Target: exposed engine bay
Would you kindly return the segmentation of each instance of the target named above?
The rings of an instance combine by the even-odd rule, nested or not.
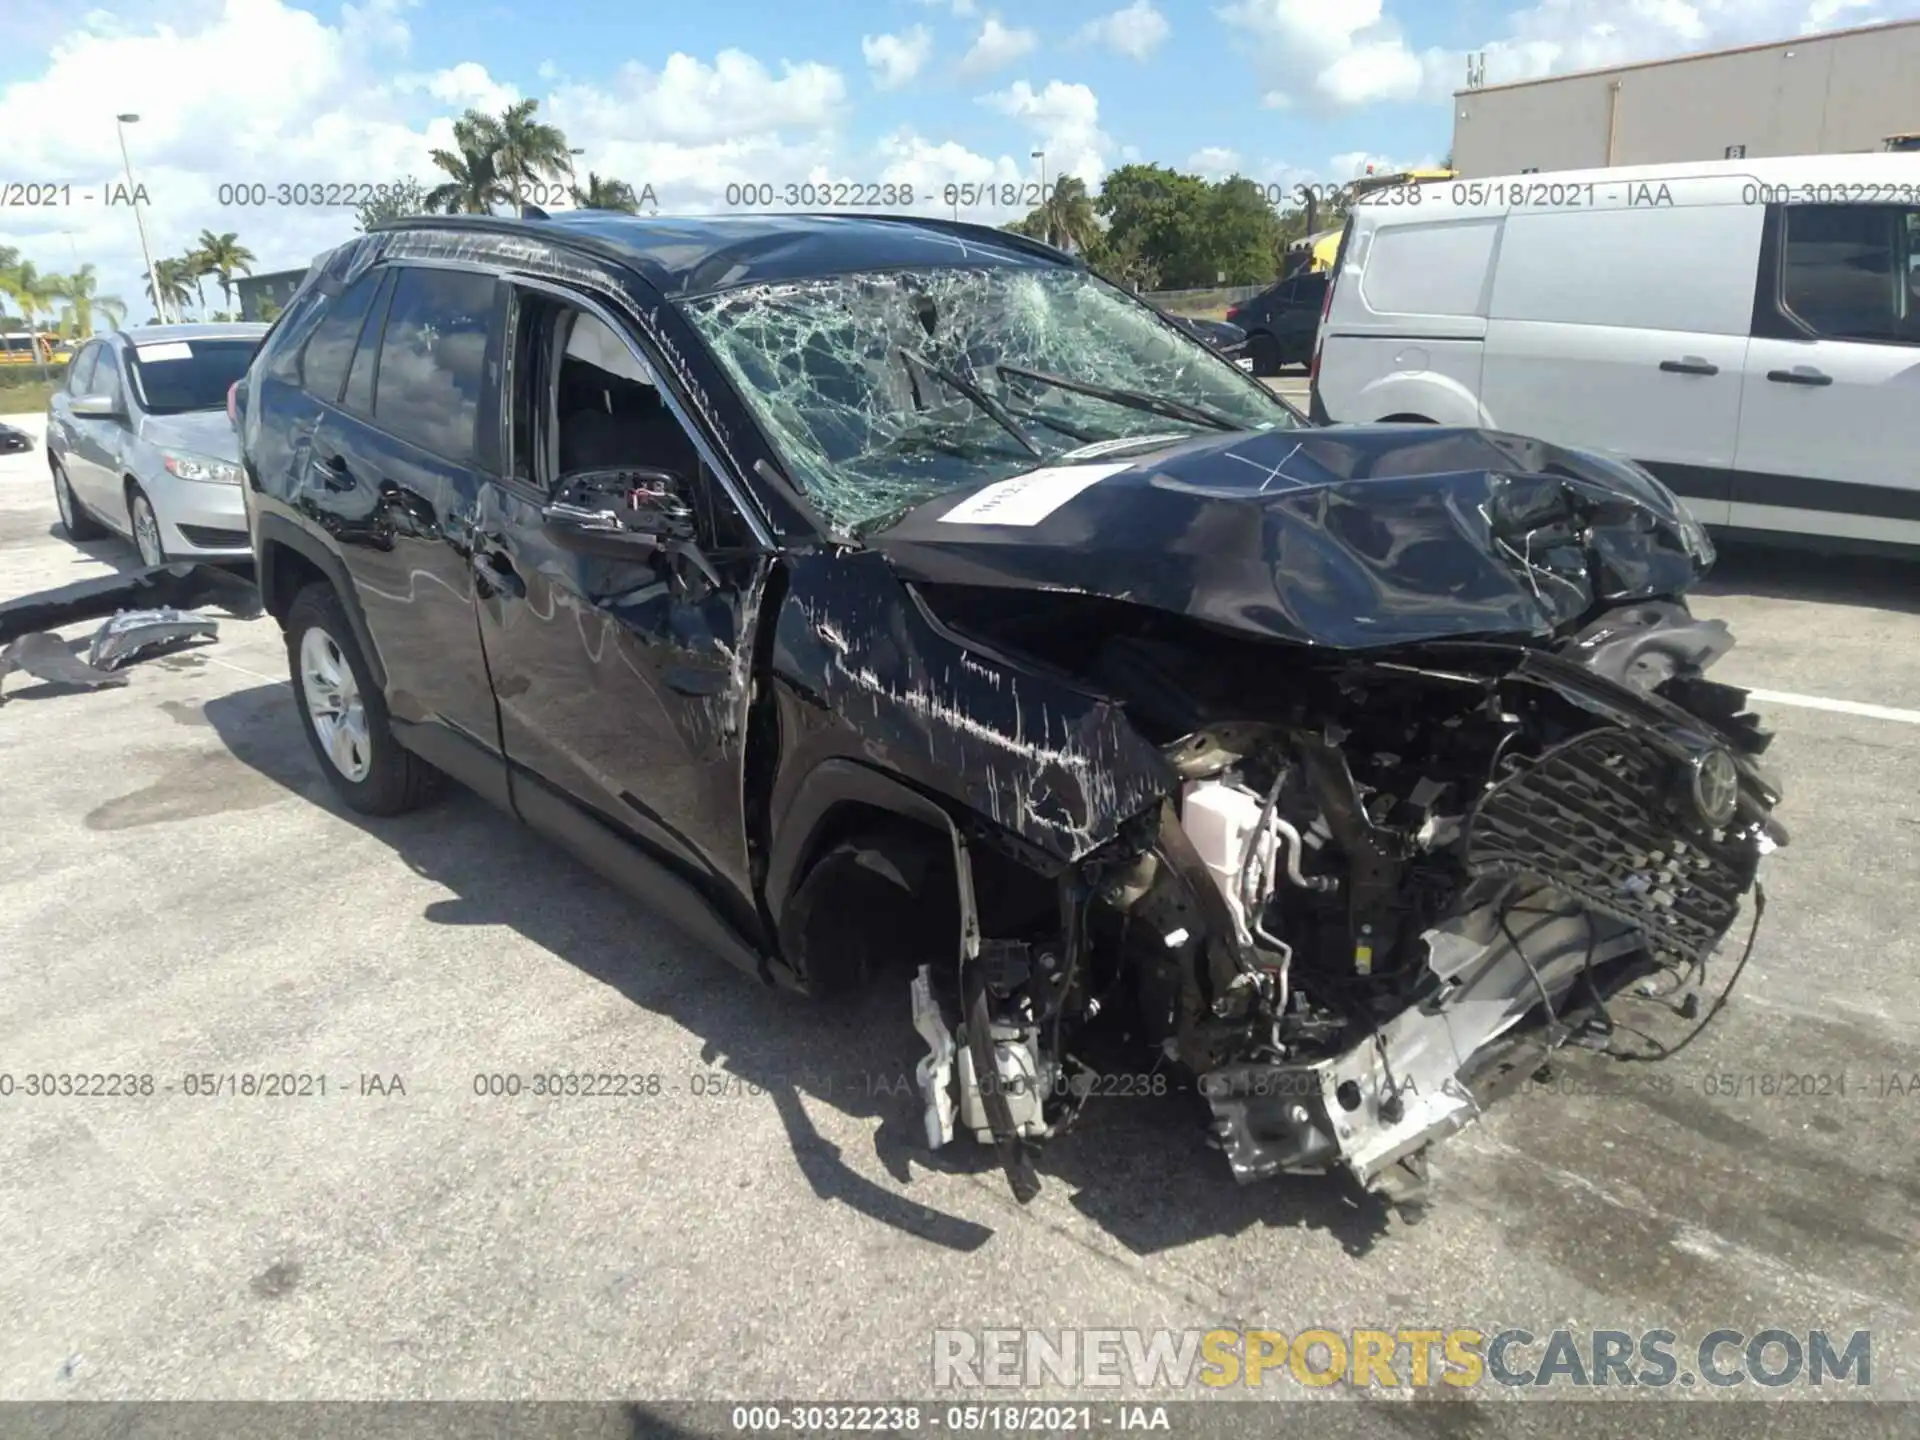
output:
[[[1117,625],[1092,602],[1078,630],[1069,603],[1030,624],[955,592],[932,602],[956,629],[1091,676],[1162,749],[1178,788],[1058,878],[1058,905],[1019,934],[982,934],[959,834],[963,954],[955,977],[923,965],[913,983],[914,1022],[930,1048],[920,1067],[929,1144],[943,1146],[961,1129],[995,1146],[1021,1201],[1039,1192],[1031,1147],[1073,1124],[1100,1082],[1082,1043],[1103,1016],[1123,1007],[1145,1071],[1161,1065],[1199,1091],[1218,1145],[1238,1180],[1342,1170],[1395,1203],[1422,1199],[1427,1148],[1475,1118],[1568,1043],[1604,1049],[1608,999],[1661,970],[1696,988],[1757,880],[1761,857],[1787,838],[1771,814],[1781,787],[1757,761],[1771,738],[1745,709],[1746,692],[1703,677],[1733,640],[1721,623],[1695,620],[1679,601],[1648,601],[1607,610],[1578,633],[1546,644],[1449,640],[1369,653],[1257,648],[1189,626]]]

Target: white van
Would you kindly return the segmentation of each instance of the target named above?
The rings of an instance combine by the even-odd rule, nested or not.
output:
[[[1710,526],[1777,536],[1920,547],[1920,154],[1872,153],[1620,168],[1429,184],[1376,194],[1355,208],[1347,225],[1312,364],[1311,414],[1322,422],[1416,421],[1491,428],[1628,456],[1658,475]]]

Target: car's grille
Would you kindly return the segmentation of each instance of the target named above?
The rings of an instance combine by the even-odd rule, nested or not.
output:
[[[1758,850],[1750,840],[1723,841],[1682,821],[1678,807],[1686,803],[1674,760],[1644,738],[1624,729],[1592,731],[1551,751],[1486,794],[1470,822],[1466,864],[1476,874],[1526,875],[1544,880],[1593,909],[1642,929],[1654,951],[1686,958],[1704,958],[1730,926],[1757,870]]]
[[[246,548],[250,541],[247,531],[189,525],[179,525],[178,529],[182,537],[190,544],[198,548],[217,549]]]

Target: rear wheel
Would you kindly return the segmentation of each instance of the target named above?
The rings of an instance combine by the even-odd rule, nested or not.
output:
[[[133,537],[143,563],[149,567],[167,564],[162,535],[156,513],[150,500],[138,484],[130,484],[128,492],[129,516]]]
[[[285,633],[295,697],[307,737],[324,774],[350,808],[369,815],[395,815],[415,808],[431,798],[438,787],[439,773],[399,744],[393,733],[384,700],[371,677],[338,594],[323,582],[301,589],[288,610]]]
[[[106,530],[87,510],[74,494],[61,463],[56,459],[52,465],[52,482],[62,527],[69,538],[77,542],[98,539],[106,534]]]
[[[1248,353],[1252,361],[1253,372],[1256,376],[1267,377],[1279,375],[1282,367],[1282,357],[1278,342],[1270,332],[1260,331],[1249,335],[1247,343]]]

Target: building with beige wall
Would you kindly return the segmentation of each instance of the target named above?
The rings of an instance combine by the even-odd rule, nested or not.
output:
[[[1463,177],[1699,160],[1880,150],[1889,136],[1920,132],[1920,19],[1834,32],[1792,40],[1456,92],[1452,164]]]

